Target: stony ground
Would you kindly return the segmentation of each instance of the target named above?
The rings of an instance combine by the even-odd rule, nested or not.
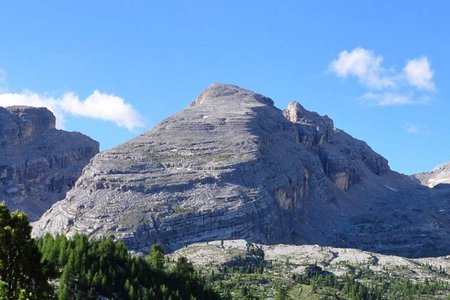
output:
[[[215,274],[209,278],[217,281],[213,285],[219,288],[231,286],[233,298],[242,298],[240,290],[245,281],[249,287],[254,287],[254,292],[258,297],[270,299],[277,296],[277,289],[283,286],[287,289],[289,298],[295,299],[299,297],[307,299],[330,299],[339,293],[332,289],[319,288],[312,291],[312,287],[307,285],[295,284],[291,281],[294,275],[304,274],[311,265],[316,265],[325,273],[329,272],[338,278],[351,276],[361,282],[370,285],[370,280],[403,281],[409,281],[414,284],[423,284],[427,282],[439,282],[450,283],[450,256],[429,258],[412,259],[369,252],[353,249],[326,247],[314,245],[266,245],[250,244],[243,240],[226,240],[194,244],[181,249],[171,254],[170,258],[174,260],[181,256],[185,256],[204,274]],[[249,263],[249,249],[262,249],[264,253],[264,263],[265,267],[263,272],[237,273],[224,272],[224,266],[231,266],[237,261],[244,265]],[[446,299],[450,296],[450,291],[446,290],[432,295],[425,295],[409,298],[405,296],[404,299]],[[386,294],[386,299],[403,299],[399,293]],[[339,295],[343,299],[347,299],[344,295]]]

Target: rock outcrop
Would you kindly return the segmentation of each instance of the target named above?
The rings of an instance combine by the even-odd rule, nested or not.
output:
[[[231,294],[238,298],[241,290],[245,286],[250,287],[252,295],[266,299],[284,298],[276,297],[280,286],[286,287],[286,294],[291,295],[286,299],[330,299],[329,294],[333,295],[331,299],[411,299],[446,299],[450,294],[450,275],[450,261],[449,256],[413,259],[390,255],[386,255],[349,248],[324,247],[317,245],[289,245],[283,244],[269,245],[250,243],[244,240],[223,240],[192,244],[182,248],[168,255],[168,259],[176,261],[181,257],[187,258],[196,268],[200,272],[221,291],[226,290],[231,290]],[[344,285],[348,286],[348,281],[351,277],[368,288],[369,292],[355,297],[346,294]],[[336,278],[340,283],[337,288],[330,283],[325,290],[319,287],[327,284],[316,280],[318,288],[308,287],[307,277],[324,278]],[[419,288],[418,284],[425,286],[430,288]],[[379,297],[375,291],[378,287]]]
[[[175,261],[180,257],[185,257],[195,265],[197,269],[208,271],[226,266],[238,258],[248,257],[249,247],[264,250],[264,259],[271,262],[271,270],[265,271],[283,276],[290,277],[294,274],[304,274],[306,269],[313,264],[319,266],[324,270],[332,273],[336,276],[350,275],[357,269],[369,270],[373,275],[390,279],[397,278],[404,278],[420,282],[427,280],[431,282],[450,282],[448,275],[450,271],[450,262],[449,257],[438,257],[413,259],[395,256],[390,256],[348,248],[323,247],[318,245],[266,245],[250,244],[244,240],[227,240],[223,241],[214,241],[206,243],[196,243],[180,249],[170,254],[170,258]]]
[[[37,220],[53,203],[64,198],[66,193],[74,184],[81,173],[82,169],[99,150],[99,143],[86,136],[76,132],[68,132],[55,129],[55,116],[45,108],[40,108],[17,106],[15,107],[0,107],[0,199],[7,201],[9,207],[13,210],[18,209],[26,212],[32,220]]]
[[[434,168],[431,172],[427,172],[419,173],[412,175],[413,177],[414,178],[418,180],[422,184],[431,188],[432,188],[439,185],[442,186],[446,186],[446,185],[450,186],[450,163],[446,163],[438,166]]]
[[[188,108],[166,119],[150,131],[114,149],[96,155],[65,199],[55,204],[34,226],[34,235],[83,232],[94,238],[108,236],[122,240],[133,250],[146,251],[151,244],[158,243],[170,251],[195,242],[226,239],[241,239],[261,243],[315,244],[357,248],[380,252],[411,256],[436,255],[448,254],[450,247],[450,221],[441,211],[450,208],[442,191],[430,191],[408,177],[391,171],[386,160],[366,144],[335,128],[331,119],[306,110],[299,103],[291,103],[286,111],[278,110],[270,98],[232,85],[214,84],[203,92]]]

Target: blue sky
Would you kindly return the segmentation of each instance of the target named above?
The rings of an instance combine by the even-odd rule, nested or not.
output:
[[[80,131],[100,141],[102,149],[108,149],[148,130],[166,117],[186,107],[205,88],[213,82],[232,83],[272,97],[279,108],[285,108],[291,100],[296,100],[310,110],[329,115],[337,127],[364,141],[388,159],[393,169],[405,173],[429,170],[436,165],[450,160],[449,118],[450,106],[450,38],[450,4],[446,1],[235,1],[0,1],[0,105],[23,103],[48,106],[56,112],[59,126],[69,130]]]

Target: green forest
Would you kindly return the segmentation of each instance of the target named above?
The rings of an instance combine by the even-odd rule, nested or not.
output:
[[[154,245],[147,256],[134,256],[130,254],[124,244],[107,239],[89,241],[87,237],[82,235],[75,235],[71,240],[61,235],[54,237],[48,235],[36,240],[31,238],[31,228],[27,216],[22,212],[10,212],[3,201],[0,205],[0,299],[96,299],[100,296],[110,299],[220,299],[219,295],[205,286],[203,280],[186,258],[182,257],[170,264],[166,264],[164,254],[159,246]]]

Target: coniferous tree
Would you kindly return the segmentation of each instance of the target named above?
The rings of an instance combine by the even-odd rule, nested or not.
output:
[[[35,299],[42,299],[48,297],[50,292],[50,288],[47,282],[47,276],[43,273],[43,269],[40,261],[41,255],[33,239],[31,239],[31,229],[28,218],[24,212],[16,212],[10,213],[5,202],[0,202],[0,280],[5,281],[6,287],[7,299],[18,299],[20,295],[27,295],[28,298]]]
[[[0,282],[0,300],[4,300],[7,299],[7,286],[5,282],[1,281]]]
[[[157,270],[163,270],[164,266],[164,253],[162,248],[157,244],[153,244],[150,250],[148,257],[148,261],[153,268]]]

